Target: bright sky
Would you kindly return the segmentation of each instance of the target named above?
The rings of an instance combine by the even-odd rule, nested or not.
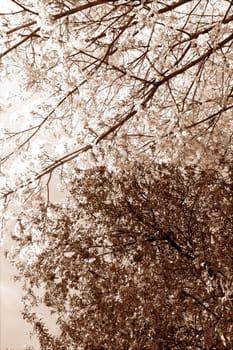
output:
[[[30,340],[29,333],[31,329],[27,323],[23,319],[20,312],[21,306],[20,299],[21,291],[20,285],[15,283],[13,279],[15,272],[13,268],[4,256],[4,248],[0,246],[0,310],[1,308],[0,317],[0,349],[3,350],[7,348],[17,350],[25,349],[25,345],[35,345],[35,349],[38,349],[38,343]],[[5,97],[8,93],[8,91],[12,89],[15,82],[2,81],[0,85],[0,101],[3,102]],[[9,117],[8,113],[0,112],[0,132],[2,127],[4,127]],[[4,12],[8,10],[10,1],[6,0],[1,0],[0,8],[0,12]]]
[[[0,349],[3,350],[7,348],[13,350],[24,350],[26,345],[33,345],[36,350],[38,349],[38,343],[36,339],[30,339],[29,333],[31,330],[30,326],[24,321],[21,315],[20,311],[22,307],[20,302],[21,296],[21,289],[20,284],[13,281],[13,277],[15,272],[13,268],[7,260],[3,257],[3,250],[1,247],[0,260],[1,264],[0,275],[0,307],[1,311],[0,316]]]
[[[4,251],[5,247],[0,247],[0,322],[0,350],[3,350],[7,348],[13,350],[20,350],[25,348],[25,345],[34,345],[36,350],[38,349],[38,342],[30,339],[29,333],[31,330],[30,326],[24,321],[20,312],[21,308],[21,288],[20,284],[13,281],[13,277],[16,272],[4,256]],[[0,100],[4,98],[6,92],[10,89],[12,89],[12,83],[3,82],[5,83],[0,85]],[[0,128],[6,126],[9,117],[8,113],[0,112]]]
[[[6,348],[15,349],[24,349],[25,345],[29,337],[27,333],[29,329],[28,329],[27,325],[21,316],[20,311],[20,287],[14,283],[12,279],[14,274],[13,269],[4,257],[3,252],[4,251],[3,247],[0,247],[0,307],[1,311],[0,316],[0,349],[2,350]],[[1,0],[0,8],[0,12],[8,11],[9,7],[9,0]],[[6,90],[11,87],[7,84],[0,84],[0,94],[3,98]],[[0,116],[0,125],[1,125],[5,116],[3,113]]]
[[[1,12],[5,12],[11,9],[14,9],[18,7],[10,0],[1,0],[0,9]]]
[[[9,244],[6,240],[4,247],[0,247],[0,324],[0,350],[24,350],[26,345],[34,346],[35,350],[39,350],[39,345],[37,339],[31,339],[29,334],[32,329],[31,329],[30,325],[23,320],[20,310],[22,309],[21,300],[22,291],[20,284],[13,281],[13,276],[18,273],[5,258],[4,255],[4,250]],[[2,127],[10,127],[13,121],[11,117],[15,110],[19,111],[25,103],[23,100],[20,106],[20,102],[16,105],[11,106],[7,111],[0,111],[0,133]],[[15,82],[3,81],[0,84],[0,100],[2,105],[6,99],[5,96],[7,96],[9,91],[15,92],[15,89],[17,85],[17,77]],[[41,314],[45,317],[50,329],[53,330],[55,321],[51,319],[49,313],[41,308]],[[54,200],[58,200],[62,194],[58,192],[54,183],[51,185],[51,190]],[[0,5],[0,13],[2,10],[1,3]],[[16,127],[15,122],[14,125]]]
[[[13,282],[13,276],[18,273],[5,258],[4,253],[5,248],[10,247],[9,239],[5,240],[4,247],[0,247],[0,327],[0,350],[6,350],[7,348],[10,350],[24,350],[26,345],[34,346],[35,350],[39,350],[39,345],[37,339],[31,339],[29,334],[31,330],[30,325],[23,320],[20,310],[22,310],[21,299],[22,292],[20,283]],[[11,114],[15,110],[19,111],[21,107],[18,103],[17,106],[12,106],[6,111],[0,111],[0,133],[1,131],[1,127],[6,127],[10,125],[12,121],[9,114]],[[55,331],[55,322],[51,317],[49,313],[45,308],[41,307],[37,312],[41,313],[42,318],[46,320],[46,324],[52,332]],[[64,194],[58,191],[56,185],[56,179],[51,185],[51,199],[57,201],[64,197]],[[15,87],[15,84],[5,82],[4,85],[0,83],[0,101],[3,99],[6,91]],[[26,103],[22,100],[22,104]]]

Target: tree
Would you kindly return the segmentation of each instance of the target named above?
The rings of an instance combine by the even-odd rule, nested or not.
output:
[[[12,115],[13,123],[2,135],[1,148],[1,171],[9,176],[2,186],[2,197],[6,198],[19,190],[21,199],[21,188],[33,184],[47,184],[56,171],[69,179],[78,163],[80,168],[108,164],[109,169],[119,167],[126,159],[145,158],[155,158],[159,161],[175,162],[188,165],[197,163],[205,167],[218,167],[232,160],[231,144],[232,138],[232,19],[232,2],[225,0],[192,1],[188,0],[167,1],[85,0],[78,3],[70,0],[49,1],[41,0],[7,0],[12,6],[7,12],[0,15],[2,27],[1,52],[1,79],[17,79],[20,90],[17,96],[12,96],[12,89],[7,100],[10,105],[25,99],[26,106]]]
[[[2,109],[7,113],[0,137],[1,168],[0,185],[2,227],[9,231],[14,223],[16,231],[12,238],[17,242],[13,256],[27,259],[25,263],[18,261],[18,266],[25,278],[35,286],[44,278],[34,272],[42,265],[44,270],[46,301],[57,315],[61,333],[56,339],[32,310],[33,303],[38,303],[39,296],[30,291],[26,280],[25,318],[32,322],[44,348],[74,347],[82,341],[85,348],[115,346],[114,342],[123,341],[114,348],[148,346],[155,340],[159,347],[174,346],[186,347],[186,343],[219,348],[230,344],[231,299],[230,242],[230,189],[232,178],[232,25],[233,17],[231,0],[179,0],[169,1],[145,0],[141,1],[115,0],[72,0],[6,0],[0,17],[1,33],[0,43],[1,81],[6,82]],[[53,204],[50,193],[54,182],[70,193],[70,203]],[[82,290],[79,298],[71,295],[78,282],[77,270],[81,274]],[[154,289],[144,290],[150,281],[158,281],[158,290],[164,292],[164,298]],[[48,274],[47,268],[55,269],[55,263],[61,268],[55,276]],[[78,321],[83,326],[78,336],[75,330]],[[128,318],[124,319],[126,303],[130,305]],[[85,315],[95,315],[95,326]],[[130,169],[135,160],[140,161],[141,170],[136,166]],[[89,331],[93,338],[84,338],[84,329]],[[123,285],[117,285],[119,273],[123,278]],[[72,312],[66,309],[66,301],[74,308]],[[117,328],[119,332],[114,339],[110,336]],[[160,305],[160,310],[155,309],[153,300]],[[111,316],[116,306],[117,318]],[[70,267],[77,254],[74,264],[76,272]],[[161,163],[161,172],[154,163]],[[162,205],[157,207],[157,195]],[[90,266],[93,261],[95,269],[93,273]],[[159,188],[151,190],[151,183]],[[78,198],[78,185],[82,192]],[[94,295],[91,288],[95,282]],[[124,333],[129,328],[133,333]],[[13,83],[13,89],[6,87]],[[67,249],[62,242],[67,242]]]
[[[182,168],[166,165],[149,165],[136,162],[117,172],[110,172],[103,167],[77,172],[75,180],[71,184],[68,205],[53,204],[46,206],[38,201],[38,208],[29,209],[21,215],[24,231],[18,237],[18,254],[22,257],[17,266],[24,283],[24,318],[34,325],[34,329],[40,338],[42,349],[221,349],[232,349],[233,281],[232,254],[233,240],[232,213],[233,193],[231,184],[226,182],[220,172],[199,170],[191,167]],[[45,321],[39,318],[33,310],[38,303],[44,303],[57,318],[59,333],[55,336],[46,328]],[[43,287],[43,295],[38,295],[37,290]]]

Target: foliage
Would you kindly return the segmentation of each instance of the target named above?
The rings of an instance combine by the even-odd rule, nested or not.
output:
[[[233,6],[230,0],[79,0],[5,0],[0,15],[0,76],[4,86],[1,101],[0,150],[0,209],[4,233],[15,225],[15,233],[11,236],[17,243],[11,254],[25,282],[24,317],[33,324],[43,349],[126,349],[148,349],[157,344],[158,349],[195,347],[213,349],[232,347],[231,325],[232,321],[232,223],[230,219],[232,200],[232,128],[233,86],[232,82]],[[56,316],[60,332],[57,336],[51,333],[34,309],[43,302]],[[67,201],[55,204],[52,196],[56,183],[60,190],[70,194]],[[44,294],[36,293],[42,286]]]
[[[62,179],[73,176],[75,167],[86,168],[97,165],[107,165],[111,169],[119,167],[127,159],[142,159],[155,158],[159,161],[201,165],[205,167],[217,167],[232,160],[232,46],[232,3],[226,0],[209,0],[199,1],[181,0],[173,1],[84,0],[77,2],[70,0],[23,0],[6,0],[13,7],[6,13],[0,14],[1,32],[1,74],[3,81],[10,80],[14,82],[15,94],[11,89],[4,99],[11,105],[9,126],[2,131],[1,150],[1,169],[3,174],[7,174],[7,180],[2,179],[2,196],[8,197],[25,186],[36,184],[44,178],[49,182],[52,174],[57,168]],[[13,112],[12,107],[17,105],[17,110]]]
[[[233,242],[232,209],[233,197],[232,186],[225,181],[221,174],[215,171],[198,171],[191,168],[181,168],[165,165],[151,165],[147,167],[139,163],[132,163],[126,168],[117,172],[110,172],[103,167],[85,171],[77,171],[76,178],[70,186],[69,204],[65,206],[40,204],[40,210],[29,209],[20,217],[23,230],[18,236],[18,247],[21,257],[18,267],[24,283],[24,317],[32,324],[41,341],[42,349],[219,349],[228,349],[233,347],[232,329],[233,301],[232,289],[233,285],[232,252]],[[33,310],[39,303],[44,303],[56,315],[59,331],[57,336],[48,331],[45,320],[39,318]],[[38,296],[37,288],[43,289],[43,296]],[[35,245],[40,245],[36,256]]]

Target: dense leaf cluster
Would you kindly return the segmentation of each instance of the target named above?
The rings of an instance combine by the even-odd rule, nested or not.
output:
[[[16,243],[11,255],[24,282],[24,316],[33,326],[43,350],[112,349],[233,349],[232,326],[233,319],[232,222],[232,122],[233,92],[232,77],[233,9],[232,2],[227,0],[176,0],[172,1],[144,0],[131,1],[127,0],[5,0],[0,16],[0,40],[1,78],[4,83],[0,137],[0,193],[1,229],[5,233],[16,223],[13,238]],[[57,335],[50,329],[44,318],[39,316],[37,308],[44,304],[57,320]],[[64,201],[56,204],[53,199],[56,185],[60,188]]]
[[[18,266],[25,282],[25,318],[34,325],[34,329],[40,338],[42,349],[220,349],[232,348],[233,280],[232,255],[233,249],[232,205],[233,201],[231,187],[220,174],[214,171],[198,171],[191,168],[183,169],[165,165],[152,165],[147,168],[138,163],[134,163],[115,173],[107,171],[104,167],[77,173],[76,180],[72,183],[70,191],[70,201],[68,206],[52,205],[48,207],[41,206],[41,216],[24,218],[32,223],[35,232],[42,232],[47,247],[29,264],[21,262]],[[42,302],[56,315],[59,331],[57,336],[50,334],[45,325],[45,320],[39,320],[32,308],[38,303]],[[32,244],[25,240],[25,234],[20,242],[22,249]],[[42,300],[37,296],[36,289],[44,287]]]

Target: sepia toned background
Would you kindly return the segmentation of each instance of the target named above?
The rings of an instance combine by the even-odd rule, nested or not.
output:
[[[0,350],[24,350],[26,345],[31,345],[37,350],[38,348],[38,343],[36,339],[31,339],[30,334],[31,328],[23,319],[20,311],[21,309],[21,301],[22,291],[20,282],[14,282],[14,276],[17,272],[5,257],[4,252],[5,250],[10,248],[10,236],[11,232],[8,232],[4,242],[2,242],[2,236],[0,236]],[[6,109],[0,107],[0,130],[12,123],[12,113],[14,113],[16,109],[20,108],[20,105],[15,106],[13,105]],[[0,82],[0,101],[4,104],[6,97],[9,92],[16,93],[17,87],[17,77],[14,82],[6,80]],[[0,7],[1,11],[5,10],[8,1],[5,2],[1,2]]]
[[[12,350],[19,350],[24,349],[26,345],[33,345],[38,350],[38,342],[34,339],[30,339],[30,333],[29,335],[31,329],[23,319],[20,312],[21,308],[21,304],[20,300],[22,295],[20,283],[13,282],[13,278],[15,271],[8,261],[4,258],[3,249],[1,246],[1,253],[0,258],[1,262],[0,275],[0,307],[1,311],[0,316],[0,349],[3,350],[7,349]]]
[[[38,350],[39,346],[37,339],[31,338],[30,334],[31,328],[23,319],[21,313],[22,306],[21,308],[22,287],[20,283],[14,281],[14,277],[17,273],[17,271],[5,257],[4,251],[9,250],[12,243],[10,238],[11,236],[11,232],[7,232],[3,242],[0,231],[0,312],[0,350],[24,350],[27,345],[33,346],[35,350]],[[15,126],[12,128],[19,127],[14,121],[14,113],[24,108],[25,100],[17,104],[11,105],[5,109],[6,108],[0,108],[0,133],[2,128]],[[17,76],[14,81],[5,80],[0,82],[0,102],[6,102],[6,97],[10,91],[12,94],[17,93]],[[47,309],[39,309],[37,314],[41,314],[43,319],[45,318],[50,329],[56,330],[55,322],[51,317]],[[57,190],[56,181],[51,184],[51,200],[56,201],[60,200],[65,195]],[[0,4],[0,10],[2,10],[2,6]]]

